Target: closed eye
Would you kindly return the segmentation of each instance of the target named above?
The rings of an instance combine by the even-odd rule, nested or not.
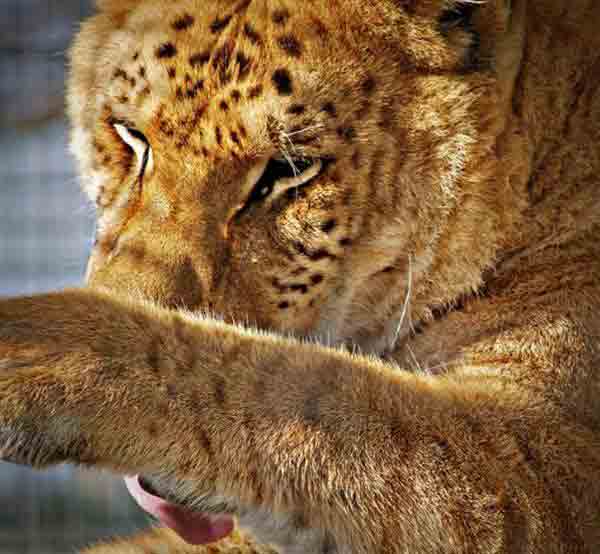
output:
[[[264,170],[260,177],[255,184],[241,211],[244,211],[253,204],[266,200],[267,198],[272,201],[279,197],[288,190],[299,187],[308,183],[320,174],[324,166],[322,160],[318,159],[306,159],[293,161],[283,160],[272,158],[266,165]]]
[[[152,172],[154,164],[152,148],[144,134],[136,130],[119,123],[115,123],[114,129],[125,144],[131,148],[136,158],[136,178],[141,179]]]

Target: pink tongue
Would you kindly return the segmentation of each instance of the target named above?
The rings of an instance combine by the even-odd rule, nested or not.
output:
[[[186,542],[193,545],[201,545],[216,542],[230,534],[234,527],[233,519],[229,516],[211,517],[199,513],[189,512],[178,506],[170,503],[159,497],[153,495],[143,489],[139,482],[139,476],[125,478],[126,485],[131,495],[145,511],[156,517],[166,526],[174,530]]]

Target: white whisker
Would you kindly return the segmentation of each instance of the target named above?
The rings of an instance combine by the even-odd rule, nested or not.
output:
[[[285,133],[286,137],[290,137],[299,134],[307,132],[313,130],[320,130],[324,128],[323,124],[319,123],[311,126],[308,126],[305,128],[291,132],[287,132]]]
[[[407,291],[405,299],[397,328],[394,337],[393,344],[395,344],[401,332],[408,311],[412,293],[412,257],[409,253],[408,260],[408,276]]]
[[[406,346],[411,356],[411,357],[415,364],[419,372],[422,373],[424,372],[415,355],[412,349],[408,343]]]

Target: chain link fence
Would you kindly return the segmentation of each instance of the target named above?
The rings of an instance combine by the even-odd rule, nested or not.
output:
[[[26,294],[80,285],[93,233],[93,210],[79,191],[72,160],[67,153],[68,133],[64,115],[65,52],[79,21],[92,11],[92,0],[0,0],[0,296]],[[104,474],[79,470],[66,466],[47,472],[36,472],[0,462],[0,554],[74,554],[79,548],[109,537],[129,534],[148,525],[149,521],[130,500],[120,479]]]

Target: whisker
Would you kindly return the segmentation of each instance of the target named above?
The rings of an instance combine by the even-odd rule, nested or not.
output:
[[[400,318],[396,331],[393,342],[395,344],[401,332],[408,310],[411,298],[412,292],[412,255],[409,254],[408,259],[408,276],[407,291]]]
[[[295,135],[307,132],[307,131],[316,130],[320,130],[324,128],[324,124],[316,124],[299,130],[283,133],[288,137],[295,136]]]
[[[412,349],[409,344],[406,344],[407,348],[411,356],[411,357],[415,364],[417,368],[420,373],[424,373],[424,372],[415,355]]]

